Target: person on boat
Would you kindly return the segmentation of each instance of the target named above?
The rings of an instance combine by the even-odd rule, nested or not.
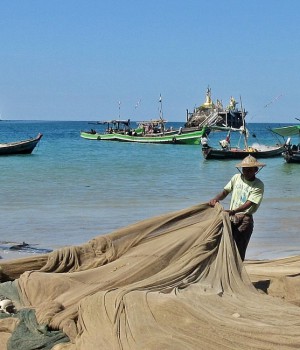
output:
[[[253,214],[257,211],[263,198],[264,190],[264,183],[255,176],[265,165],[265,164],[258,162],[253,156],[249,155],[240,162],[236,166],[240,173],[241,174],[235,174],[221,192],[208,202],[210,206],[214,207],[216,203],[226,198],[230,192],[232,195],[229,210],[225,210],[230,216],[233,237],[236,243],[241,258],[244,262],[247,247],[254,228]]]
[[[220,141],[219,142],[219,143],[224,151],[229,150],[230,142],[230,130],[229,130],[227,135],[225,139]]]
[[[223,150],[228,150],[229,148],[229,141],[226,140],[228,139],[226,139],[219,141],[219,142]]]
[[[208,141],[208,139],[206,133],[203,133],[205,134],[201,137],[200,141],[201,140],[202,149],[203,148],[209,148]]]

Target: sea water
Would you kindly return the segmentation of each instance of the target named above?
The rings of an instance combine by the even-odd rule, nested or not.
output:
[[[201,146],[142,144],[85,140],[80,137],[80,131],[98,127],[87,122],[25,121],[0,121],[0,142],[15,141],[35,136],[40,131],[44,136],[32,155],[25,155],[0,157],[1,176],[0,247],[0,255],[6,259],[9,250],[4,249],[7,245],[25,242],[36,248],[35,253],[43,249],[57,249],[64,246],[82,244],[96,236],[105,234],[140,220],[184,208],[207,201],[216,195],[237,171],[235,160],[204,160],[201,151]],[[300,191],[299,164],[287,164],[282,157],[260,160],[267,164],[257,176],[265,183],[265,195],[259,211],[255,214],[255,227],[248,249],[246,259],[267,259],[300,254],[299,212],[300,208]],[[270,145],[280,142],[269,130],[279,124],[249,124],[251,143]],[[209,136],[209,144],[216,145],[220,139],[225,138],[226,133],[213,132]],[[241,142],[239,132],[232,135],[232,142]],[[168,123],[176,129],[184,123]],[[229,198],[223,201],[224,208],[228,208]]]

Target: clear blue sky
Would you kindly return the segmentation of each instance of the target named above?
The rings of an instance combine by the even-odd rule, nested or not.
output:
[[[280,0],[212,0],[208,1],[196,0],[50,0],[1,0],[0,5],[1,30],[0,35],[0,112],[3,119],[56,120],[98,120],[118,118],[120,101],[120,115],[122,119],[142,120],[158,117],[159,98],[162,94],[164,117],[170,121],[186,121],[186,109],[190,110],[204,102],[207,85],[211,87],[213,100],[220,99],[226,106],[232,94],[238,101],[241,95],[250,122],[296,122],[295,117],[300,117],[300,0]]]

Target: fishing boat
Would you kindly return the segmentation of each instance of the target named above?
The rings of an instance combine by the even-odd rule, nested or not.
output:
[[[300,163],[300,142],[297,143],[299,144],[293,144],[291,141],[291,137],[298,135],[299,141],[300,139],[300,125],[292,125],[288,126],[282,127],[272,129],[273,132],[283,137],[288,137],[284,145],[284,150],[282,153],[282,155],[287,163]]]
[[[199,145],[201,137],[205,134],[209,132],[209,128],[180,128],[175,130],[171,128],[167,128],[166,125],[167,121],[163,119],[152,120],[138,122],[137,128],[131,128],[127,123],[126,128],[119,127],[123,122],[120,123],[118,127],[109,129],[107,129],[105,133],[99,133],[94,130],[88,131],[82,131],[79,135],[83,138],[93,140],[112,141],[127,142],[144,143],[167,144],[176,144]]]
[[[160,131],[151,130],[146,131],[146,128],[142,127],[127,134],[115,134],[115,138],[114,140],[122,142],[149,143],[162,144],[176,144],[195,145],[199,145],[202,136],[206,133],[208,133],[208,129],[204,128],[198,129],[190,129],[180,128],[177,130],[165,130],[157,129]],[[143,125],[152,125],[154,121],[148,121]]]
[[[40,132],[36,137],[25,140],[6,143],[0,143],[0,156],[12,155],[31,154],[43,136]]]
[[[268,158],[273,157],[280,156],[284,150],[284,145],[268,146],[264,145],[259,148],[248,147],[243,149],[234,147],[227,149],[218,149],[210,147],[202,147],[202,153],[205,159],[209,160],[210,159],[244,159],[247,155],[251,155],[257,158]]]
[[[218,98],[215,103],[212,98],[211,89],[209,86],[206,91],[205,102],[198,107],[194,108],[193,112],[187,111],[185,127],[203,126],[204,125],[211,124],[224,127],[240,128],[243,124],[243,114],[248,114],[240,108],[238,108],[238,103],[232,95],[227,106],[223,106],[223,104]]]
[[[83,138],[91,140],[115,141],[124,142],[143,143],[152,144],[176,144],[195,145],[199,145],[202,136],[209,133],[209,126],[181,127],[178,129],[174,129],[171,127],[167,127],[167,120],[164,120],[162,108],[162,98],[160,94],[159,102],[160,104],[159,117],[160,118],[137,122],[137,127],[134,129],[130,123],[130,119],[126,120],[116,120],[108,122],[102,122],[101,124],[107,124],[106,130],[104,133],[100,133],[93,129],[89,131],[81,131],[80,136]]]
[[[100,133],[101,132],[98,132],[93,128],[87,131],[81,131],[80,134],[81,137],[86,139],[93,140],[106,140],[110,141],[115,140],[115,135],[117,134],[121,134],[130,133],[131,131],[131,123],[130,119],[124,120],[118,120],[114,119],[116,120],[99,121],[94,123],[89,123],[103,126],[105,127],[105,131]]]
[[[284,158],[287,163],[300,163],[300,146],[298,143],[298,146],[294,145],[286,148],[286,149],[282,154]]]
[[[256,144],[251,146],[248,145],[249,132],[246,127],[245,114],[242,109],[243,124],[240,128],[236,128],[212,126],[211,129],[214,130],[229,130],[225,139],[219,141],[220,148],[209,147],[208,143],[207,138],[201,139],[202,147],[202,153],[204,158],[208,160],[211,159],[242,159],[248,155],[252,155],[256,158],[268,158],[273,157],[280,156],[284,150],[284,144],[277,144],[273,146]],[[244,143],[243,147],[238,146],[232,148],[230,138],[231,132],[239,132]]]

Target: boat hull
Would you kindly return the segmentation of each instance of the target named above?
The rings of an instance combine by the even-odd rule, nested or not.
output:
[[[189,132],[180,134],[178,133],[173,133],[168,135],[166,134],[161,134],[157,135],[155,134],[144,136],[135,136],[131,135],[114,133],[112,134],[98,134],[100,133],[93,134],[86,132],[81,132],[80,136],[86,139],[95,140],[111,141],[140,143],[163,144],[177,144],[196,145],[200,145],[200,140],[206,130],[199,130],[197,131]]]
[[[12,155],[31,154],[41,139],[43,135],[38,133],[37,137],[26,140],[16,142],[4,143],[0,144],[0,156]]]
[[[261,151],[263,150],[258,150],[254,151],[248,150],[248,151],[240,149],[233,149],[227,150],[215,149],[210,147],[204,148],[202,148],[202,153],[205,159],[209,160],[210,159],[242,159],[249,155],[251,155],[255,157],[256,158],[268,158],[272,157],[281,156],[283,151],[284,151],[284,147],[282,146],[275,147],[269,146],[268,149]]]
[[[298,152],[291,152],[293,153],[288,152],[284,152],[283,155],[284,158],[287,163],[300,163],[300,151],[296,151]]]
[[[111,133],[113,134],[106,133],[108,134],[93,133],[86,131],[82,131],[80,134],[81,137],[85,139],[92,140],[111,140],[115,139],[115,135],[117,134]]]

